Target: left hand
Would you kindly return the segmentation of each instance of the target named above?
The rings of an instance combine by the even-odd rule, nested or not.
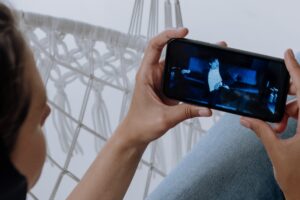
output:
[[[123,122],[120,126],[127,130],[125,137],[132,144],[147,144],[163,135],[166,132],[177,124],[187,119],[202,116],[211,116],[212,113],[210,109],[186,104],[184,103],[179,104],[178,102],[168,99],[164,96],[161,90],[163,70],[164,70],[164,62],[159,60],[164,47],[171,38],[182,38],[186,36],[189,31],[185,28],[174,30],[167,30],[158,35],[151,40],[145,52],[144,58],[136,77],[136,82],[133,97],[129,111]]]

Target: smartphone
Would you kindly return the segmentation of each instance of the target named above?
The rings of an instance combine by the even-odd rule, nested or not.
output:
[[[188,39],[171,39],[167,44],[164,73],[163,78],[163,91],[166,97],[180,101],[240,115],[256,118],[266,121],[273,122],[279,122],[283,117],[289,85],[290,77],[283,59],[273,57],[231,48],[227,48],[212,44]]]

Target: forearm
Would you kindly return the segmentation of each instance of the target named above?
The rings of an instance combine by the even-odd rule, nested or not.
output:
[[[145,52],[145,57],[142,62],[141,66],[136,75],[136,83],[130,107],[128,113],[123,122],[112,137],[107,143],[101,152],[78,185],[71,194],[69,199],[79,199],[90,200],[94,199],[117,200],[123,198],[134,175],[135,171],[148,143],[157,139],[167,132],[171,128],[183,121],[190,118],[202,116],[211,116],[211,110],[186,104],[179,104],[164,97],[161,92],[161,79],[163,72],[163,62],[159,61],[160,56],[163,48],[171,38],[181,38],[187,35],[188,30],[184,28],[176,30],[168,30],[162,33],[151,40]]]
[[[293,184],[295,185],[295,189],[292,191],[283,191],[284,195],[286,200],[299,200],[300,198],[300,192],[297,191],[299,191],[298,187],[299,189],[299,184],[297,183]]]
[[[146,145],[139,145],[133,144],[127,141],[125,136],[127,130],[119,127],[113,136],[109,140],[86,173],[83,178],[68,198],[69,200],[78,199],[83,199],[88,200],[99,199],[112,200],[123,199],[124,196],[129,186],[139,162],[146,147]]]
[[[300,195],[285,195],[285,199],[288,200],[299,200],[300,199]]]

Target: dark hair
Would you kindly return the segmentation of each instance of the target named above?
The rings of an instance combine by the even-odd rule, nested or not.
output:
[[[28,92],[25,88],[26,86],[24,78],[25,57],[27,45],[18,27],[16,18],[11,10],[4,4],[0,2],[0,144],[5,153],[10,154],[14,147],[18,136],[19,130],[26,118],[29,108],[29,97]]]

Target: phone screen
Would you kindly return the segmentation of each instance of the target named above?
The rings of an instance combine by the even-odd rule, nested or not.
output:
[[[216,45],[185,39],[173,39],[168,43],[166,55],[163,88],[164,93],[167,97],[181,101],[225,111],[241,115],[253,117],[272,122],[279,122],[283,116],[289,83],[289,74],[282,59],[257,54],[229,48],[220,47]]]

